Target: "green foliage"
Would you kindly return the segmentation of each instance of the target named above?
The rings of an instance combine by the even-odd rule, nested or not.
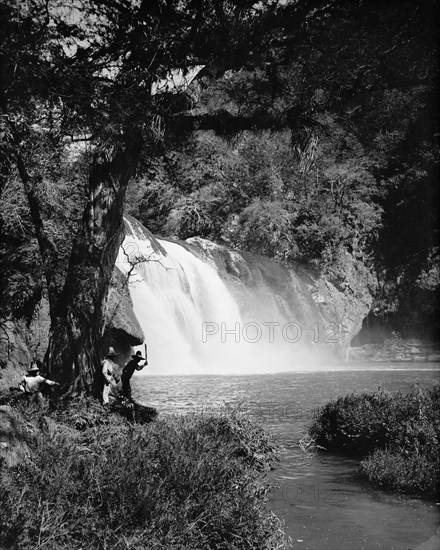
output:
[[[164,5],[160,2],[139,2],[87,0],[77,3],[5,0],[0,7],[0,153],[1,234],[7,232],[1,246],[1,261],[10,264],[2,275],[8,282],[2,290],[2,309],[8,314],[30,317],[42,288],[41,273],[44,269],[49,289],[49,301],[54,303],[55,290],[61,290],[73,239],[77,235],[79,222],[89,215],[88,207],[92,206],[93,221],[88,225],[89,233],[80,237],[90,240],[90,250],[97,245],[92,226],[99,217],[100,193],[95,193],[87,182],[94,153],[101,152],[108,161],[114,151],[129,143],[134,150],[142,145],[153,152],[164,137],[159,130],[166,115],[190,106],[193,94],[178,93],[152,93],[152,85],[170,76],[170,70],[185,70],[199,64],[238,65],[250,61],[266,43],[267,30],[259,22],[273,9],[256,10],[251,2],[196,3],[191,0]],[[200,226],[191,211],[181,202],[181,224],[191,230]],[[41,258],[37,261],[31,225],[36,226]],[[256,49],[252,53],[242,46],[242,36]],[[9,262],[14,246],[20,256],[20,261]],[[17,170],[27,188],[25,196],[18,181]],[[36,259],[27,270],[25,253]],[[25,205],[29,200],[33,206],[30,216]],[[31,284],[29,293],[24,290],[26,282]],[[108,224],[113,216],[102,216]],[[78,269],[79,277],[89,275]],[[21,281],[19,270],[25,274]],[[14,301],[22,293],[23,299]]]
[[[280,548],[283,538],[280,521],[264,507],[269,484],[263,481],[264,472],[277,455],[273,442],[259,427],[233,413],[227,416],[193,416],[167,417],[147,425],[132,424],[92,403],[83,400],[67,409],[43,413],[34,413],[31,424],[40,428],[33,429],[27,438],[32,458],[9,471],[1,471],[2,507],[0,513],[0,543],[3,548],[26,548],[37,545],[43,548],[97,548],[120,549],[129,547],[159,549],[209,548],[272,549]]]
[[[231,70],[214,80],[201,76],[196,116],[219,113],[212,126],[225,140],[200,130],[191,148],[172,145],[172,167],[161,172],[163,188],[171,186],[172,192],[150,195],[148,181],[144,182],[150,213],[160,232],[184,238],[197,235],[224,241],[231,245],[290,261],[312,262],[327,273],[344,272],[339,262],[346,252],[378,274],[383,292],[376,296],[376,311],[383,314],[398,310],[408,316],[416,307],[431,310],[438,284],[428,290],[423,281],[428,270],[427,263],[438,265],[438,171],[439,161],[437,104],[438,4],[434,2],[391,1],[379,6],[370,2],[318,3],[313,22],[305,32],[300,19],[310,8],[309,2],[288,3],[277,24],[266,65]],[[141,218],[148,226],[148,215]]]
[[[41,298],[43,287],[43,275],[39,259],[37,242],[32,233],[32,228],[25,195],[16,181],[10,180],[5,186],[1,195],[0,208],[0,223],[2,230],[0,237],[0,305],[3,317],[11,315],[16,318],[23,318],[30,321]]]
[[[285,208],[281,202],[254,199],[252,203],[243,210],[238,217],[237,223],[230,230],[231,239],[239,247],[248,250],[255,250],[262,254],[275,258],[295,260],[299,252],[298,247],[292,238],[292,234],[293,216]]]
[[[379,390],[375,392],[341,397],[317,410],[309,432],[318,444],[331,451],[342,452],[365,458],[361,464],[361,470],[373,482],[384,487],[406,492],[414,492],[427,496],[435,496],[440,489],[440,385],[430,390],[424,390],[416,386],[409,394]]]
[[[381,208],[371,201],[376,191],[376,184],[363,149],[356,138],[347,132],[329,116],[324,121],[327,131],[309,139],[314,144],[304,151],[293,145],[291,132],[244,132],[230,142],[208,132],[198,132],[191,144],[168,153],[163,159],[150,162],[149,181],[145,179],[133,183],[131,194],[135,198],[143,195],[139,208],[133,200],[129,203],[129,210],[147,225],[160,233],[184,238],[199,236],[220,240],[234,247],[252,251],[290,262],[313,262],[323,269],[334,267],[340,250],[350,251],[355,258],[366,259],[369,254],[369,244],[373,241],[381,220]],[[335,162],[335,156],[339,156],[339,162]]]
[[[24,318],[30,320],[44,290],[44,274],[41,258],[25,192],[16,172],[12,170],[5,182],[1,195],[0,208],[0,224],[2,228],[0,239],[0,272],[1,276],[0,303],[4,316],[11,314],[16,318]],[[35,184],[35,190],[45,221],[45,230],[57,249],[56,276],[61,284],[66,273],[73,237],[76,233],[84,200],[83,193],[84,181],[80,173],[84,167],[87,155],[83,153],[78,155],[73,160],[68,153],[54,160],[46,157],[47,147],[43,136],[36,136],[33,154],[39,163],[39,172],[41,177]]]
[[[440,466],[440,461],[436,461],[435,456],[428,456],[425,454],[404,454],[400,452],[395,452],[385,449],[378,449],[361,462],[361,471],[372,483],[385,489],[394,490],[399,492],[437,498],[439,491],[440,481],[437,473]]]

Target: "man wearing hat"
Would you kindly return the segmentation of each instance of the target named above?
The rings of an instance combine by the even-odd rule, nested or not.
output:
[[[109,394],[115,392],[115,388],[118,381],[119,366],[114,362],[114,358],[119,355],[112,346],[110,347],[108,352],[105,358],[102,362],[102,372],[104,379],[104,384],[102,396],[104,405],[109,403]]]
[[[137,351],[135,355],[132,355],[132,359],[127,363],[123,369],[121,377],[122,385],[122,392],[124,397],[130,400],[132,400],[130,380],[135,370],[140,371],[144,366],[148,365],[146,358],[143,358],[141,352]],[[140,363],[141,361],[146,361],[142,366]]]
[[[19,389],[26,394],[33,396],[36,400],[40,401],[42,397],[41,390],[43,386],[47,385],[49,386],[60,385],[59,383],[50,380],[40,375],[40,370],[36,362],[33,361],[26,375],[23,376],[19,385]]]

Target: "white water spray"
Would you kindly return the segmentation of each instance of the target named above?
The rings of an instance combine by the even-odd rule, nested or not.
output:
[[[187,246],[159,239],[155,246],[148,234],[141,225],[127,219],[128,231],[117,260],[117,267],[126,275],[130,273],[129,286],[135,314],[146,336],[149,366],[144,374],[238,374],[263,373],[296,370],[301,366],[310,365],[312,354],[306,344],[310,342],[312,333],[303,333],[304,328],[287,314],[284,300],[262,282],[256,287],[232,287],[223,273],[221,278],[215,262],[202,258]],[[292,292],[296,292],[295,281],[292,281]]]

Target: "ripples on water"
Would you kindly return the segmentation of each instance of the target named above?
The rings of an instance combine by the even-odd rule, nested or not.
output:
[[[285,520],[287,534],[293,538],[293,547],[312,550],[337,549],[343,550],[370,549],[414,549],[423,543],[419,550],[436,549],[440,547],[438,537],[433,539],[439,522],[439,506],[432,502],[389,494],[372,488],[356,477],[358,462],[348,458],[325,454],[320,455],[304,454],[297,444],[305,432],[314,408],[346,393],[376,390],[380,386],[390,390],[408,391],[414,383],[427,388],[439,381],[439,365],[406,363],[382,364],[377,364],[352,367],[346,365],[329,370],[241,376],[135,376],[133,380],[133,394],[138,400],[156,408],[163,414],[190,413],[223,413],[232,407],[260,422],[273,433],[284,450],[281,461],[270,475],[276,485],[270,493],[269,503],[272,510]]]

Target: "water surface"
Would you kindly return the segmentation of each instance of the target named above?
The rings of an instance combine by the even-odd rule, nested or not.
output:
[[[275,485],[270,494],[269,505],[274,512],[285,521],[286,533],[293,539],[293,547],[312,550],[337,549],[343,550],[372,549],[436,549],[440,547],[436,531],[439,524],[439,506],[434,502],[395,495],[376,489],[359,479],[356,473],[358,462],[348,458],[326,454],[316,455],[303,453],[297,442],[304,436],[313,409],[329,400],[351,392],[373,391],[381,386],[391,390],[408,391],[415,383],[427,388],[439,381],[439,365],[426,363],[377,363],[361,366],[344,365],[326,370],[318,369],[268,375],[222,376],[155,376],[135,375],[133,379],[133,394],[138,400],[156,408],[163,414],[198,412],[223,412],[229,407],[239,407],[243,414],[248,414],[269,429],[283,448],[281,461],[269,477]]]

